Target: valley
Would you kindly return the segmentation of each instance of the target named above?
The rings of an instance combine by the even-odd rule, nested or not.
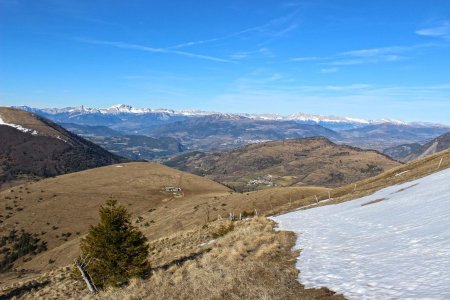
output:
[[[70,123],[61,123],[61,126],[74,133],[92,142],[117,155],[125,157],[134,160],[150,160],[161,159],[179,154],[185,151],[186,147],[172,137],[167,137],[153,138],[148,136],[132,134],[125,134],[105,126],[96,126],[82,125]]]
[[[393,147],[408,143],[423,143],[450,131],[450,127],[438,124],[412,122],[408,123],[390,119],[374,120],[329,116],[323,116],[300,113],[285,116],[273,114],[235,114],[199,111],[178,111],[167,109],[136,108],[125,104],[104,108],[73,107],[61,109],[40,109],[23,106],[17,108],[38,114],[60,124],[67,124],[80,133],[86,132],[86,126],[100,126],[128,135],[143,135],[155,138],[173,138],[183,145],[185,151],[215,152],[232,149],[254,143],[267,141],[320,136],[325,137],[339,144],[344,144],[361,148],[382,151],[387,148]],[[106,136],[111,137],[111,132],[94,131],[88,132],[86,137],[102,139]],[[147,150],[143,152],[145,157],[159,157],[158,151]],[[176,154],[169,151],[169,155]],[[164,147],[160,149],[166,151]]]
[[[80,253],[79,242],[87,233],[90,226],[98,222],[98,211],[108,198],[116,199],[130,212],[132,224],[142,232],[149,241],[152,277],[133,282],[127,287],[102,291],[98,298],[121,299],[125,294],[140,297],[174,297],[189,298],[184,291],[213,283],[214,288],[204,292],[212,295],[219,292],[238,298],[258,299],[266,294],[275,299],[294,299],[299,295],[324,299],[339,299],[343,297],[327,289],[312,289],[308,282],[299,281],[295,263],[298,253],[289,251],[296,243],[293,233],[276,231],[277,224],[265,218],[290,212],[346,202],[369,195],[392,185],[410,182],[450,167],[450,150],[445,150],[446,134],[423,146],[428,154],[404,164],[374,150],[366,150],[333,142],[337,137],[333,130],[314,125],[297,125],[289,123],[256,122],[234,117],[210,116],[189,120],[190,127],[183,120],[160,126],[161,137],[128,134],[103,125],[86,125],[63,123],[72,133],[40,116],[14,109],[2,109],[0,131],[5,136],[3,161],[19,161],[26,163],[15,165],[16,172],[24,175],[32,164],[20,156],[13,160],[11,154],[21,153],[20,145],[32,142],[33,147],[26,148],[35,158],[38,153],[49,153],[48,146],[62,143],[88,150],[84,151],[116,160],[105,160],[105,165],[86,165],[85,170],[56,168],[57,173],[8,178],[0,192],[0,222],[2,229],[0,295],[17,295],[21,299],[31,299],[38,295],[46,299],[91,297],[81,282],[69,276],[70,266]],[[287,126],[296,132],[303,126],[308,130],[317,129],[333,137],[312,137],[253,142],[231,147],[223,145],[217,153],[214,147],[203,144],[199,147],[210,151],[189,151],[181,141],[192,136],[209,140],[219,131],[238,136],[244,131],[266,134],[278,126]],[[156,152],[156,149],[166,149],[164,155],[146,156],[147,159],[163,159],[165,164],[144,161],[142,156],[131,154]],[[65,150],[71,160],[82,166],[91,156]],[[26,252],[15,251],[21,239],[27,239],[31,250]],[[256,269],[260,271],[252,283],[244,279]],[[163,137],[170,131],[181,133],[175,138]],[[383,201],[371,197],[369,207]],[[273,278],[280,278],[282,286],[273,286]],[[44,158],[41,163],[47,166],[56,163]],[[242,268],[242,273],[232,273],[229,268]],[[229,124],[234,122],[236,131],[229,131]],[[134,162],[115,154],[134,158]],[[225,281],[218,280],[215,274],[220,274]],[[183,278],[185,285],[179,285],[179,278]],[[100,162],[104,159],[96,157],[93,161]],[[158,288],[149,288],[159,281]],[[186,135],[181,134],[183,128],[187,128]],[[98,143],[101,147],[83,138]]]

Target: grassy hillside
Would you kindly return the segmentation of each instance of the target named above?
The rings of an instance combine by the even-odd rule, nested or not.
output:
[[[214,220],[220,216],[225,219],[231,212],[237,215],[241,213],[250,214],[256,210],[258,214],[263,214],[275,208],[312,195],[325,192],[325,188],[306,187],[279,189],[242,194],[232,192],[226,187],[209,179],[178,171],[159,164],[151,163],[130,163],[104,167],[65,175],[19,186],[0,192],[0,212],[3,231],[2,236],[7,235],[14,230],[18,232],[24,230],[47,244],[47,251],[34,255],[25,256],[15,261],[14,268],[41,271],[69,264],[78,253],[79,238],[87,232],[88,226],[98,221],[98,209],[108,197],[114,197],[126,206],[132,214],[134,224],[140,227],[147,237],[152,240]],[[164,186],[180,186],[183,192],[178,195],[163,191]]]
[[[369,194],[386,186],[411,180],[450,166],[450,149],[421,160],[400,166],[369,179],[334,189],[307,187],[276,188],[240,194],[232,192],[225,187],[208,179],[177,171],[158,164],[146,163],[134,163],[104,167],[43,180],[0,193],[0,200],[11,209],[1,210],[4,231],[23,229],[48,243],[48,250],[37,254],[23,257],[16,262],[15,268],[25,270],[3,273],[0,277],[3,295],[21,295],[28,300],[39,295],[47,299],[57,299],[62,297],[89,298],[83,285],[71,277],[67,267],[78,253],[79,239],[86,231],[88,225],[96,222],[98,208],[105,198],[111,195],[119,199],[132,212],[134,224],[139,227],[150,240],[151,252],[149,259],[153,267],[152,277],[134,281],[126,288],[105,290],[96,298],[105,299],[141,298],[150,297],[159,298],[190,299],[201,294],[206,299],[239,299],[243,298],[254,299],[327,299],[334,296],[326,290],[306,290],[296,281],[297,275],[294,266],[296,253],[289,252],[295,239],[292,235],[273,231],[271,222],[259,217],[250,221],[234,222],[233,226],[226,220],[216,220],[219,215],[226,217],[229,212],[250,212],[256,208],[260,215],[287,211],[316,202],[316,198],[322,201],[331,196],[332,200],[318,203],[322,205],[349,200]],[[166,185],[174,185],[175,181],[183,188],[184,196],[179,198],[163,193],[161,188]]]
[[[270,186],[304,186],[309,185],[334,187],[353,182],[376,175],[384,171],[399,165],[399,163],[375,151],[369,151],[343,145],[337,145],[324,138],[306,138],[289,140],[258,143],[229,151],[210,154],[195,152],[171,159],[165,164],[171,167],[208,177],[232,187],[239,191],[253,190]]]
[[[0,117],[3,122],[24,128],[22,131],[11,126],[5,125],[0,125],[0,179],[0,189],[9,183],[20,182],[38,178],[54,176],[116,163],[128,161],[128,160],[113,154],[94,144],[78,136],[71,133],[54,123],[46,119],[24,111],[8,108],[0,108]]]
[[[86,233],[88,225],[97,223],[97,210],[107,197],[114,196],[132,212],[133,224],[139,227],[150,240],[151,252],[149,259],[153,267],[152,277],[134,281],[125,288],[107,290],[98,295],[99,299],[152,298],[192,299],[198,295],[203,295],[205,299],[262,299],[327,299],[333,296],[326,290],[305,290],[296,280],[297,274],[294,268],[296,253],[289,252],[295,240],[291,234],[273,231],[273,224],[262,218],[233,223],[223,220],[230,212],[237,214],[245,212],[249,215],[256,210],[260,216],[291,210],[320,201],[319,206],[357,198],[393,184],[409,181],[435,172],[439,169],[450,167],[450,149],[429,157],[397,167],[371,178],[333,189],[314,187],[281,187],[245,193],[236,193],[221,185],[206,178],[182,172],[155,163],[131,163],[104,167],[47,179],[17,187],[0,193],[0,210],[3,232],[8,235],[14,228],[18,233],[22,229],[36,238],[46,242],[48,249],[35,255],[29,254],[19,258],[14,265],[15,270],[0,275],[0,284],[3,295],[21,295],[28,300],[38,295],[48,299],[89,297],[84,286],[70,276],[67,267],[78,253],[79,239]],[[181,198],[162,191],[165,185],[180,185],[183,191]]]

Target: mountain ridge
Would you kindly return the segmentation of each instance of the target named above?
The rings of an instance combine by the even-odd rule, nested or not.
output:
[[[283,116],[275,114],[238,114],[196,111],[179,111],[164,109],[138,109],[128,105],[117,105],[106,109],[95,109],[82,106],[62,109],[37,109],[29,107],[17,107],[25,110],[41,115],[59,124],[69,123],[81,125],[96,126],[105,126],[128,135],[144,135],[155,138],[159,138],[163,136],[176,138],[190,150],[207,151],[234,148],[242,145],[271,140],[278,140],[316,136],[323,136],[331,139],[336,143],[352,145],[361,148],[382,151],[387,148],[410,143],[422,143],[450,131],[450,127],[440,124],[414,122],[408,123],[396,120],[386,120],[370,121],[362,119],[335,117],[330,117],[297,113],[287,116]]]
[[[165,114],[171,116],[189,116],[187,117],[217,115],[240,116],[257,120],[284,120],[306,122],[310,122],[318,124],[323,123],[347,123],[362,126],[374,124],[382,124],[382,123],[410,125],[416,126],[449,127],[446,125],[436,123],[418,122],[406,122],[395,119],[382,119],[374,120],[352,117],[346,117],[330,115],[321,115],[299,112],[287,115],[277,114],[264,114],[242,113],[223,113],[210,111],[194,110],[177,110],[162,108],[138,108],[125,104],[119,104],[106,108],[91,108],[83,105],[74,107],[58,108],[46,108],[40,109],[27,106],[14,106],[17,108],[33,112],[41,112],[54,115],[63,113],[78,114],[102,114],[106,115],[129,114]]]
[[[415,143],[409,144],[405,144],[395,147],[387,148],[382,152],[395,159],[403,162],[407,162],[422,158],[450,148],[450,131],[428,142],[423,144]]]

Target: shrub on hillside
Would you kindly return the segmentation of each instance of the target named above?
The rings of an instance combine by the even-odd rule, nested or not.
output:
[[[81,249],[83,256],[88,257],[90,262],[87,268],[89,274],[97,287],[101,288],[107,286],[117,286],[127,282],[131,277],[142,277],[148,270],[148,264],[147,260],[148,252],[148,246],[146,237],[136,228],[131,225],[131,216],[123,206],[117,205],[117,200],[109,199],[104,206],[101,207],[99,212],[100,218],[100,222],[96,225],[90,227],[88,234],[85,238],[81,240]]]
[[[216,231],[212,233],[212,237],[215,239],[216,239],[225,235],[230,232],[234,230],[234,224],[230,222],[231,223],[221,224],[220,226]]]
[[[0,238],[0,254],[2,254],[0,257],[0,272],[6,271],[12,268],[15,261],[22,257],[29,255],[35,255],[43,251],[47,250],[47,243],[35,237],[29,233],[22,230],[19,235],[16,230],[11,230],[9,234]],[[32,258],[28,257],[25,259],[28,260]]]

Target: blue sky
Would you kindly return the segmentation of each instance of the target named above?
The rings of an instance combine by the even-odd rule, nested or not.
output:
[[[0,0],[0,105],[28,105],[38,107],[60,107],[80,105],[105,107],[122,102],[139,107],[207,110],[229,112],[276,113],[287,114],[297,112],[370,118],[391,118],[450,123],[450,0],[367,1],[363,0],[255,1],[160,1]]]

